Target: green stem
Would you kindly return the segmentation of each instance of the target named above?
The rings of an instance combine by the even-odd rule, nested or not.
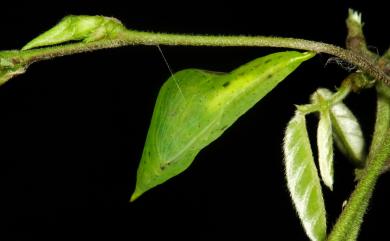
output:
[[[375,146],[371,146],[369,155],[368,156],[368,165],[366,168],[362,178],[359,182],[356,188],[352,194],[345,208],[339,218],[328,238],[328,241],[339,241],[356,240],[362,222],[376,183],[390,155],[390,129],[386,126],[377,124],[382,123],[383,113],[378,109],[377,114],[377,118],[374,135],[374,139],[380,140],[382,141]]]
[[[49,59],[61,56],[107,48],[112,48],[129,45],[168,45],[199,46],[237,46],[260,47],[273,47],[288,48],[312,51],[318,53],[325,53],[336,56],[356,66],[376,79],[382,81],[390,86],[390,78],[384,74],[382,70],[377,67],[369,60],[358,53],[329,44],[301,39],[276,37],[252,36],[217,36],[195,35],[157,33],[130,30],[126,30],[118,35],[115,39],[105,40],[101,40],[85,43],[75,43],[22,51],[10,51],[0,52],[1,56],[12,55],[22,61],[27,65],[37,61]]]
[[[344,79],[340,87],[337,91],[337,92],[332,95],[331,98],[327,99],[320,103],[314,103],[302,105],[298,105],[296,106],[298,110],[299,111],[305,115],[312,113],[321,111],[324,107],[324,103],[326,103],[326,108],[330,108],[334,105],[342,101],[346,98],[351,91],[352,87],[352,84],[353,80],[357,74],[353,73],[348,76],[348,77]]]

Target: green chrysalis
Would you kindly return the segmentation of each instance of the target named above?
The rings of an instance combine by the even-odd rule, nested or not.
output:
[[[283,149],[285,158],[286,176],[289,191],[296,210],[308,237],[313,241],[323,241],[326,237],[326,213],[320,182],[314,160],[306,127],[305,115],[298,111],[288,124],[285,134]]]
[[[182,172],[189,166],[200,151],[216,139],[242,115],[254,105],[303,62],[313,57],[313,53],[302,53],[294,51],[288,51],[272,54],[254,60],[227,74],[218,74],[207,71],[195,69],[189,69],[181,71],[175,74],[166,81],[159,93],[138,170],[136,188],[131,198],[131,202],[148,190],[164,182]]]
[[[79,41],[90,42],[98,40],[114,38],[119,33],[127,30],[118,19],[101,16],[97,16],[77,15],[79,16],[70,15],[65,17],[56,25],[54,27],[35,38],[25,45],[22,49],[23,50],[63,43],[70,41]]]

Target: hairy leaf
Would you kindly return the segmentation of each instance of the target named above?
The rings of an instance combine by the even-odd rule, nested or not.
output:
[[[319,116],[319,121],[317,131],[317,137],[318,159],[321,178],[326,186],[333,190],[334,171],[333,167],[334,163],[333,156],[333,147],[332,128],[330,112],[330,107],[327,101],[320,96],[316,91],[311,97],[313,103],[315,103],[321,106],[321,110]]]
[[[137,182],[135,191],[130,200],[134,200],[146,191],[166,181],[172,177],[184,171],[192,162],[199,151],[216,139],[242,115],[255,104],[304,61],[312,57],[313,53],[301,53],[294,51],[288,51],[269,55],[252,61],[227,74],[216,73],[195,69],[189,69],[178,72],[168,79],[161,89],[157,100],[137,174]]]
[[[35,38],[24,46],[22,50],[32,49],[33,48],[58,44],[70,41],[79,41],[90,42],[103,39],[109,39],[114,37],[122,31],[125,31],[125,28],[120,21],[114,18],[99,16],[93,16],[81,15],[77,16],[71,15],[62,19],[59,23],[49,30]]]
[[[324,110],[320,112],[320,118],[317,131],[317,138],[318,156],[319,166],[321,177],[323,181],[326,186],[333,190],[333,181],[334,177],[333,162],[333,147],[332,128],[330,114],[330,110]]]
[[[284,144],[283,148],[285,157],[286,175],[288,187],[295,207],[306,233],[311,240],[316,241],[320,241],[325,240],[326,234],[326,213],[320,182],[315,164],[306,127],[306,123],[305,116],[298,111],[288,124],[285,134]]]
[[[347,106],[341,102],[339,102],[331,107],[331,117],[333,129],[333,135],[336,145],[339,149],[345,156],[351,160],[356,167],[364,167],[365,155],[365,142],[361,128],[359,123],[357,119]],[[330,99],[333,93],[327,89],[322,88],[317,90],[316,94],[320,96],[324,99]]]

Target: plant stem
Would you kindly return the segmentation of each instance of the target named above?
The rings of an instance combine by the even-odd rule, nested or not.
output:
[[[343,81],[339,89],[328,99],[323,102],[319,103],[314,103],[302,105],[296,105],[298,111],[305,115],[312,113],[321,111],[323,108],[324,102],[326,102],[326,108],[330,108],[334,105],[342,101],[346,98],[351,91],[352,87],[352,83],[353,79],[359,73],[353,73],[346,77]]]
[[[329,44],[301,39],[276,37],[252,36],[220,36],[173,34],[146,32],[131,30],[127,30],[117,35],[116,39],[105,40],[101,40],[85,43],[84,42],[67,44],[58,46],[47,47],[22,51],[8,51],[0,52],[2,56],[11,55],[14,59],[18,58],[19,61],[23,61],[26,66],[32,63],[39,61],[72,54],[108,48],[112,48],[129,45],[171,45],[194,46],[218,46],[222,47],[227,46],[269,47],[288,48],[312,51],[318,53],[325,53],[336,56],[356,66],[376,79],[390,85],[390,78],[382,70],[377,67],[368,59],[357,53]]]
[[[356,66],[376,79],[384,82],[390,86],[390,78],[387,76],[369,60],[358,53],[335,46],[330,44],[302,39],[277,37],[251,36],[215,36],[193,35],[170,34],[129,31],[127,36],[127,40],[135,44],[158,45],[156,44],[173,45],[198,46],[240,46],[263,47],[269,47],[288,48],[312,51],[318,53],[326,53],[340,58]]]
[[[374,139],[382,141],[375,146],[371,146],[367,161],[368,165],[366,168],[362,178],[359,182],[356,188],[352,194],[345,208],[339,218],[328,238],[328,241],[339,241],[356,240],[362,222],[376,183],[390,155],[390,127],[380,124],[385,117],[378,107],[377,113],[375,130],[374,135]],[[379,98],[378,106],[381,102]]]

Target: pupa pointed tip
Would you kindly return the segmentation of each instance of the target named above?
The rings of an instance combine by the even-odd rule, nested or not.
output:
[[[140,192],[140,191],[136,189],[133,194],[132,194],[130,199],[129,201],[130,203],[133,202],[141,196],[143,192]]]

